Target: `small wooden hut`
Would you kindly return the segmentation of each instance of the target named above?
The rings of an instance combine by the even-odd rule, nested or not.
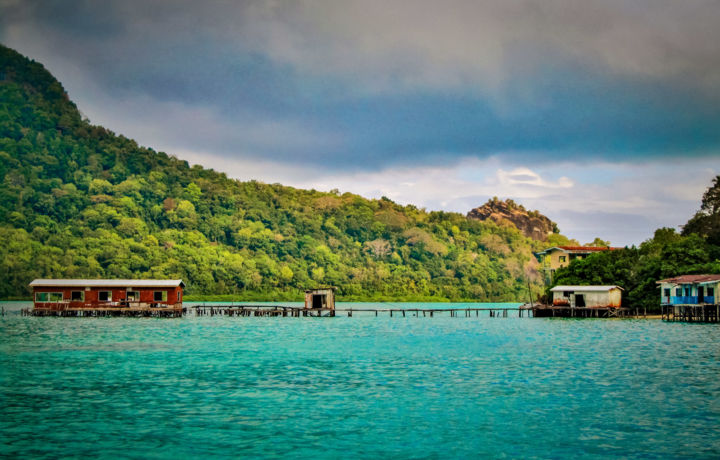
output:
[[[335,287],[322,287],[324,288],[309,289],[305,291],[305,309],[309,309],[335,310]]]

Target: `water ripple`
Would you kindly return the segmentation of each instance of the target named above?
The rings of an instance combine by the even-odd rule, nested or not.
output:
[[[124,318],[31,318],[9,315],[0,320],[0,455],[11,457],[49,457],[82,456],[123,458],[238,457],[329,458],[548,457],[719,458],[718,430],[720,419],[720,326],[665,324],[659,321],[567,320],[503,318],[380,318],[361,316],[314,321],[303,318],[187,318],[177,321]]]

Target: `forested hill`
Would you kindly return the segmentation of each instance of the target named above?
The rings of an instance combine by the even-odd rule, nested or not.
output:
[[[528,277],[535,283],[536,262],[531,252],[539,245],[511,226],[473,220],[456,213],[426,212],[413,206],[401,206],[387,199],[369,200],[353,194],[326,193],[257,182],[241,182],[146,147],[84,120],[59,83],[40,65],[5,47],[0,49],[0,298],[28,296],[27,282],[41,277],[94,278],[183,278],[189,294],[234,294],[240,299],[299,299],[300,290],[314,285],[336,285],[343,299],[432,299],[526,300]]]

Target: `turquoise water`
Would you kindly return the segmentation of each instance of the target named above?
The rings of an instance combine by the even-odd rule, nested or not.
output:
[[[264,318],[188,317],[179,319],[105,318],[25,318],[16,313],[16,303],[0,322],[0,455],[20,457],[185,458],[193,457],[361,458],[569,457],[716,458],[720,457],[720,329],[717,325],[667,324],[657,320],[576,320],[517,318],[426,318],[359,315],[352,318]]]

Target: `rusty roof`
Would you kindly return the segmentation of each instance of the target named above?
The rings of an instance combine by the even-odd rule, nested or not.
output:
[[[614,247],[605,247],[583,246],[556,246],[544,250],[537,253],[540,254],[546,253],[555,249],[558,249],[566,251],[581,252],[596,252],[612,250],[618,250],[624,248]]]
[[[720,274],[698,274],[696,275],[681,275],[676,277],[664,279],[656,282],[659,283],[687,284],[698,284],[715,281],[720,281]]]
[[[625,290],[621,287],[616,285],[595,285],[591,286],[571,285],[558,285],[549,290],[552,292],[567,291],[594,292],[604,292],[616,289]]]
[[[329,290],[336,291],[338,288],[335,286],[320,286],[322,287],[309,288],[304,291],[305,293],[309,293],[311,292]]]
[[[139,280],[135,279],[35,279],[28,285],[34,287],[126,287],[185,287],[183,280],[165,280],[143,279]]]

